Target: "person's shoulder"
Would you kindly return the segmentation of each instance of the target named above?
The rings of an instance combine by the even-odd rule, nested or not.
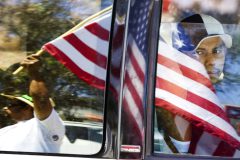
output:
[[[26,124],[26,122],[31,122],[28,120],[26,121],[18,122],[18,123],[7,126],[0,129],[0,135],[1,135],[8,132],[9,131],[16,129]]]
[[[47,118],[43,120],[39,120],[40,123],[46,126],[51,127],[53,127],[50,125],[63,125],[63,122],[61,118],[55,109],[53,108],[50,114]]]
[[[17,127],[17,124],[13,124],[13,125],[6,126],[0,129],[0,134],[13,128]]]
[[[57,119],[55,118],[59,119],[60,118],[57,112],[53,107],[52,110],[50,114],[46,119],[40,121],[43,122],[48,121],[52,119]]]

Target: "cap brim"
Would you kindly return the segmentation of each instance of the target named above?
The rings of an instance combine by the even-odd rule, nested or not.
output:
[[[10,95],[8,95],[1,93],[0,95],[2,96],[13,100],[16,99],[25,103],[32,107],[34,107],[33,103],[21,97],[14,96]]]
[[[208,36],[202,39],[195,48],[195,49],[198,48],[201,43],[205,40],[209,38],[220,37],[224,43],[227,48],[231,48],[232,46],[232,37],[230,35],[226,34],[219,34],[221,35],[216,35]]]
[[[34,107],[33,103],[21,97],[16,97],[14,98],[20,101],[24,102],[29,105],[29,106]]]
[[[231,48],[232,46],[232,37],[231,36],[227,34],[222,34],[224,35],[219,35],[219,36],[223,41],[227,48]]]

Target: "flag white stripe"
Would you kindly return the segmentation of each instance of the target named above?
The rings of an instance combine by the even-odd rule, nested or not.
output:
[[[223,106],[221,104],[213,91],[207,87],[195,81],[180,74],[179,74],[172,70],[160,64],[157,64],[157,77],[159,77],[168,81],[175,84],[175,85],[179,86],[184,89],[189,91],[215,104],[221,108],[222,110],[223,108]]]
[[[145,68],[146,64],[144,63],[146,63],[144,58],[141,52],[137,46],[135,42],[131,36],[130,35],[129,41],[131,42],[130,45],[132,49],[133,54],[135,58],[138,62],[139,66],[141,69],[142,73],[145,73]]]
[[[125,86],[124,89],[125,92],[124,92],[126,103],[127,101],[127,107],[129,108],[130,112],[136,121],[137,124],[140,131],[142,130],[142,125],[143,127],[142,120],[143,118],[142,117],[138,107],[136,104],[131,92],[127,86]],[[138,106],[141,107],[143,106]]]
[[[130,78],[132,84],[136,90],[139,97],[142,97],[144,90],[143,85],[141,80],[141,76],[140,78],[139,75],[136,70],[136,66],[134,66],[130,58],[128,65],[127,63],[127,73],[129,74]],[[137,61],[138,66],[143,74],[145,73],[145,62],[144,58],[141,53],[135,42],[131,36],[130,37],[130,42],[129,46],[131,46],[132,54],[133,58]],[[141,107],[143,106],[138,106]]]
[[[95,18],[91,20],[82,27],[79,28],[79,30],[83,28],[85,26],[92,25],[90,24],[94,23],[100,24],[101,27],[109,31],[110,29],[111,23],[111,19],[112,15],[111,12],[113,11],[108,11],[110,12],[107,12],[102,15],[98,16]],[[105,24],[103,22],[104,20]]]
[[[236,133],[232,126],[227,122],[214,114],[192,103],[173,94],[164,90],[157,88],[156,87],[156,92],[155,96],[158,98],[162,99],[169,102],[170,103],[183,110],[186,112],[190,113],[195,116],[201,119],[206,122],[207,122],[216,127],[222,130],[230,135],[234,138],[239,141],[240,139],[240,138]],[[219,125],[220,124],[222,125]]]
[[[135,69],[132,63],[128,63],[127,70],[127,72],[129,75],[131,82],[136,90],[138,94],[142,94],[144,89],[143,90],[143,85],[140,78]],[[141,97],[143,96],[138,96]]]
[[[105,81],[106,77],[106,69],[104,69],[98,66],[94,63],[90,61],[86,58],[70,44],[65,40],[63,39],[56,41],[53,43],[52,44],[64,53],[68,57],[80,68],[86,72],[100,79]]]
[[[219,138],[214,138],[216,137],[212,138],[214,137],[210,134],[206,132],[204,132],[201,136],[198,142],[198,145],[196,147],[196,153],[200,154],[201,155],[212,155],[214,153],[221,141]]]
[[[120,89],[120,82],[119,78],[116,77],[112,75],[111,78],[111,82],[110,80],[111,84],[111,87],[115,88],[114,89],[114,91],[119,91]]]
[[[182,53],[161,41],[159,41],[159,47],[158,51],[160,55],[164,56],[179,64],[183,65],[189,68],[193,69],[197,72],[198,72],[207,78],[209,78],[209,77],[203,65],[198,61],[190,57],[189,56]]]
[[[78,38],[79,39],[89,47],[93,49],[102,55],[107,57],[108,55],[108,48],[109,42],[101,39],[84,28],[75,32],[74,33]]]
[[[234,154],[233,158],[239,158],[240,156],[240,150],[236,150]]]

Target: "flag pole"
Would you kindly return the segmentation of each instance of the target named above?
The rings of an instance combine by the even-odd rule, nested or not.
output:
[[[88,23],[90,21],[107,12],[111,10],[112,8],[112,6],[110,6],[104,9],[99,12],[96,13],[82,21],[78,24],[66,32],[59,37],[67,36],[66,35],[71,33],[74,32],[74,31]],[[15,70],[12,74],[15,75],[22,71],[24,68],[25,67],[21,66],[19,68]],[[39,55],[41,55],[45,52],[43,51],[45,50],[41,49],[34,54]]]

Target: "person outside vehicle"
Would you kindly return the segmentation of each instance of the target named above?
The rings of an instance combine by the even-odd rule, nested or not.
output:
[[[201,14],[195,14],[182,20],[177,26],[177,31],[173,31],[173,39],[172,43],[173,47],[182,53],[186,54],[202,63],[206,70],[209,76],[210,81],[214,84],[222,80],[223,76],[223,71],[226,53],[226,49],[231,47],[232,43],[232,39],[230,35],[224,33],[222,25],[214,18],[210,16]],[[159,124],[159,128],[163,128],[167,135],[165,139],[168,143],[170,149],[171,147],[172,152],[179,153],[188,153],[192,137],[192,128],[191,124],[186,120],[180,116],[174,114],[164,109],[158,108],[157,111],[157,116]]]
[[[48,90],[42,76],[39,72],[40,63],[39,59],[37,55],[31,55],[21,62],[21,65],[25,67],[31,79],[29,88],[29,92],[30,96],[27,95],[17,96],[2,94],[0,94],[10,100],[10,104],[4,108],[5,113],[14,121],[17,123],[0,129],[0,151],[12,151],[35,152],[58,153],[65,133],[65,128],[61,119],[53,107],[50,100]]]

